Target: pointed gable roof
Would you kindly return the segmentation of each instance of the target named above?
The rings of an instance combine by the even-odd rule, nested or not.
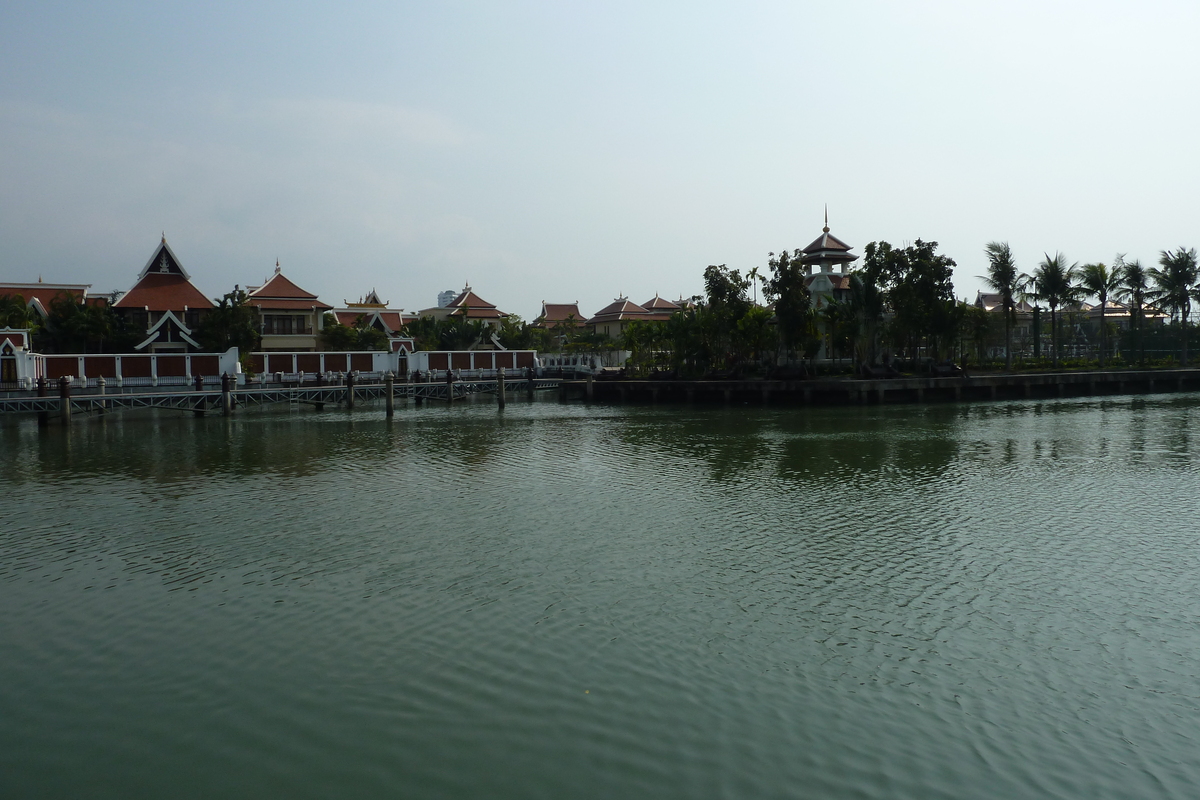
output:
[[[490,308],[494,309],[496,306],[487,302],[474,293],[468,285],[449,305],[449,307]]]
[[[303,289],[282,274],[277,261],[275,274],[263,285],[250,291],[248,297],[248,304],[263,310],[295,310],[329,309],[333,307],[319,301],[318,296]]]
[[[468,284],[461,293],[451,301],[448,307],[456,309],[450,314],[475,319],[496,319],[509,317],[507,313],[497,310],[496,306],[484,300],[472,291]]]
[[[190,276],[183,267],[181,263],[167,242],[164,233],[160,244],[141,271],[138,277],[139,281],[152,272],[159,274],[168,274],[182,276],[185,280],[190,280]]]
[[[112,308],[123,309],[144,308],[153,312],[172,311],[181,312],[188,308],[211,308],[215,305],[191,283],[190,277],[164,238],[142,270],[134,286],[114,304]]]

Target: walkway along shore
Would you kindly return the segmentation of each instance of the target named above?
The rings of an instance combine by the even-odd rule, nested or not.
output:
[[[559,379],[506,377],[501,369],[495,378],[413,383],[397,381],[390,374],[381,382],[357,383],[351,374],[344,383],[334,385],[306,384],[302,385],[270,384],[260,387],[234,388],[232,379],[223,378],[220,390],[130,390],[109,393],[103,378],[96,390],[77,391],[65,377],[52,385],[44,381],[35,392],[12,392],[0,397],[0,415],[37,414],[40,423],[45,424],[54,419],[69,423],[73,414],[101,415],[125,409],[163,408],[189,412],[199,415],[215,412],[228,416],[238,408],[283,404],[310,406],[321,412],[327,406],[349,410],[366,403],[382,401],[388,418],[394,414],[395,399],[410,400],[416,405],[433,401],[452,403],[477,395],[494,395],[500,408],[505,406],[507,396],[524,396],[531,400],[537,392],[559,391]]]
[[[755,380],[628,380],[564,381],[560,387],[560,399],[618,403],[758,403],[841,405],[873,403],[908,403],[1117,395],[1200,390],[1200,369],[1180,369],[1091,371],[1040,373],[992,373],[951,377],[912,377],[863,379]]]

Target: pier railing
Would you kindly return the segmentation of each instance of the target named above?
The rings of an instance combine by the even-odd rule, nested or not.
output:
[[[351,380],[333,384],[279,383],[239,388],[223,392],[219,385],[214,389],[205,384],[201,390],[147,391],[137,387],[128,387],[80,390],[65,382],[67,413],[102,413],[119,409],[148,408],[164,408],[204,413],[215,410],[224,411],[226,394],[232,409],[238,407],[264,406],[277,403],[303,404],[318,407],[352,407],[365,403],[387,402],[389,393],[392,399],[451,402],[479,394],[498,393],[500,382],[499,378],[424,382],[379,382],[359,383]],[[40,413],[64,416],[64,385],[55,382],[45,384],[43,397],[34,392],[12,392],[0,398],[0,414]],[[559,389],[561,381],[554,379],[515,378],[505,381],[506,391],[514,395]]]

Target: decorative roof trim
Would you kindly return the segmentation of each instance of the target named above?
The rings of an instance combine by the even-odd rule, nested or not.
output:
[[[165,249],[179,269],[181,274],[186,280],[190,281],[190,276],[180,260],[173,251],[164,236],[160,244],[155,250],[138,276],[138,282],[142,279],[150,272],[151,268],[159,258],[161,252]]]

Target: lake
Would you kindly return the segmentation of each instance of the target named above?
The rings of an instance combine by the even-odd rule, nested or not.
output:
[[[399,409],[390,423],[379,410],[245,412],[228,419],[142,411],[39,429],[30,420],[1,424],[0,617],[0,795],[5,797],[556,798],[1192,798],[1200,784],[1200,435],[1200,395],[1181,394],[1039,402],[831,408],[612,407],[513,401],[503,413],[487,402]]]

